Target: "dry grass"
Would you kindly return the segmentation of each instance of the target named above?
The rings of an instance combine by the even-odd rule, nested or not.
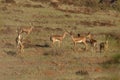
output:
[[[0,40],[0,66],[1,70],[0,72],[0,76],[2,80],[39,80],[37,79],[46,80],[91,80],[95,79],[100,80],[105,80],[112,79],[117,80],[119,75],[112,75],[119,73],[120,68],[118,63],[119,62],[119,58],[118,54],[119,50],[119,33],[120,35],[119,29],[120,21],[119,17],[117,17],[113,15],[109,15],[105,12],[97,12],[90,15],[88,14],[78,14],[66,12],[63,12],[55,9],[51,7],[43,8],[26,7],[22,6],[20,7],[15,5],[10,7],[9,7],[5,10],[4,10],[0,8],[0,35],[1,33]],[[80,49],[84,47],[81,43],[77,45],[77,49],[76,52],[73,48],[73,43],[70,36],[71,35],[67,35],[60,47],[56,44],[52,47],[51,48],[51,43],[49,39],[51,34],[62,34],[64,31],[64,29],[69,29],[67,30],[72,31],[76,34],[79,33],[82,35],[86,35],[86,33],[91,32],[94,36],[94,37],[98,42],[98,43],[105,40],[106,39],[106,35],[108,36],[109,44],[109,50],[100,54],[99,51],[95,52],[91,50],[91,46],[89,45],[88,44],[89,50],[87,51]],[[29,26],[29,22],[32,22],[34,26],[33,32],[29,35],[23,34],[25,38],[25,50],[24,52],[20,54],[16,54],[15,39],[16,35],[17,37],[16,30],[18,27]],[[113,63],[109,64],[111,67],[107,69],[103,67],[107,67],[108,63],[107,62],[111,61],[111,59]],[[114,57],[110,57],[114,55],[114,54],[118,55]],[[2,3],[2,7],[6,6]],[[115,65],[114,66],[114,62],[118,62]],[[115,66],[118,65],[118,67]],[[18,12],[21,11],[23,12]],[[103,64],[105,65],[100,65]]]

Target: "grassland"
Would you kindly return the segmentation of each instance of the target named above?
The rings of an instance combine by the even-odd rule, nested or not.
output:
[[[19,6],[16,5],[6,6],[6,4],[0,4],[0,58],[0,79],[3,80],[119,80],[120,72],[120,39],[119,34],[120,36],[120,14],[119,12],[115,13],[111,10],[105,11],[98,11],[91,14],[75,13],[65,12],[57,10],[51,6],[43,8],[38,8]],[[105,41],[106,37],[105,37],[107,34],[109,43],[109,50],[102,53],[100,53],[98,49],[97,52],[93,51],[92,52],[92,48],[89,44],[89,49],[86,51],[79,49],[84,47],[85,46],[81,44],[77,44],[77,49],[75,52],[73,49],[73,43],[70,36],[71,35],[67,35],[63,41],[60,48],[59,48],[57,42],[52,48],[51,46],[51,42],[49,39],[51,34],[62,34],[64,33],[64,29],[74,32],[74,35],[78,35],[76,34],[79,33],[82,35],[86,35],[86,33],[91,32],[94,36],[94,37],[98,42],[99,43],[103,41]],[[17,35],[15,30],[19,27],[30,27],[29,23],[33,23],[34,27],[35,27],[33,31],[30,35],[26,36],[26,34],[22,35],[26,38],[26,42],[24,52],[20,54],[17,54],[16,51],[15,39]],[[113,14],[110,13],[113,12]]]

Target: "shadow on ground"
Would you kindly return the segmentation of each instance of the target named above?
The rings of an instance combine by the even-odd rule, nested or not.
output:
[[[7,55],[14,56],[17,54],[15,51],[4,51]]]
[[[39,47],[43,48],[47,48],[51,47],[47,44],[25,44],[25,48],[41,48]]]

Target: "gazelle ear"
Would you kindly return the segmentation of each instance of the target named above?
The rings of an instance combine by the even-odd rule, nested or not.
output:
[[[79,36],[77,37],[80,37],[80,33],[76,34]]]

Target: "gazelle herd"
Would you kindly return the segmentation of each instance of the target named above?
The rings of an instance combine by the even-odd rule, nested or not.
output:
[[[64,33],[60,35],[56,35],[52,34],[50,37],[50,41],[52,41],[52,47],[55,43],[59,43],[58,44],[60,48],[62,41],[63,43],[63,39],[67,36],[65,35],[69,34],[74,44],[74,48],[75,48],[77,44],[82,43],[84,44],[85,48],[86,51],[88,48],[88,44],[90,44],[93,48],[95,50],[97,49],[98,41],[96,39],[95,40],[93,36],[90,32],[85,36],[80,36],[82,35],[78,33],[78,35],[76,38],[73,34],[73,33],[66,30],[65,31]],[[32,26],[29,28],[21,28],[17,29],[17,32],[18,34],[16,38],[16,44],[18,50],[19,48],[21,53],[22,52],[24,51],[24,39],[22,35],[24,33],[26,33],[28,35],[31,33],[34,27],[35,26],[30,25]],[[101,52],[107,50],[108,46],[108,41],[103,42],[99,43],[99,51]]]

